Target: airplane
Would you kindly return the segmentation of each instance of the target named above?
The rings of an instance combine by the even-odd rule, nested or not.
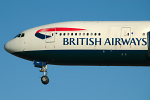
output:
[[[45,85],[49,83],[49,79],[47,75],[47,64],[60,65],[84,65],[84,66],[88,65],[95,66],[93,65],[100,66],[150,66],[150,45],[149,47],[150,39],[150,21],[70,21],[66,22],[61,22],[44,25],[26,30],[22,32],[9,41],[5,44],[4,49],[9,53],[16,56],[27,60],[32,61],[35,67],[40,68],[40,72],[44,72],[44,74],[41,78],[41,82]]]

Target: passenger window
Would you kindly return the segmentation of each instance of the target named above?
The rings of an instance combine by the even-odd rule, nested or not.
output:
[[[79,36],[81,36],[81,33],[79,33]]]
[[[77,35],[77,33],[74,34]]]
[[[97,34],[100,36],[101,34],[102,33]]]
[[[65,36],[65,32],[63,35]]]
[[[70,34],[73,36],[73,33]]]
[[[91,33],[91,37],[93,34],[94,33]]]
[[[93,34],[96,36],[97,34],[98,33]]]
[[[53,37],[53,32],[52,35]]]
[[[69,32],[67,35],[69,36]]]
[[[89,34],[90,33],[87,33],[87,37]]]
[[[85,34],[86,33],[83,33],[83,37]]]
[[[60,37],[62,34],[63,33],[60,33]]]

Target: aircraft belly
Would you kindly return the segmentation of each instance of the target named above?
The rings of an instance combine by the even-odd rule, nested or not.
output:
[[[144,65],[150,65],[150,60],[148,57],[148,51],[146,50],[44,50],[40,51],[27,51],[14,53],[14,55],[15,55],[22,58],[33,61],[34,60],[43,61],[48,63],[49,64],[66,65],[135,65],[139,66]]]

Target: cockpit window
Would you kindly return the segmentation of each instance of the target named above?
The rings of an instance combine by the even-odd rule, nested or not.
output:
[[[23,33],[22,32],[21,37],[24,37],[25,34]]]
[[[25,35],[25,33],[21,33],[17,35],[13,38],[20,37],[24,37]]]
[[[19,37],[20,37],[21,34],[19,34],[14,37],[14,38]]]
[[[20,34],[16,37],[20,37],[22,35]]]

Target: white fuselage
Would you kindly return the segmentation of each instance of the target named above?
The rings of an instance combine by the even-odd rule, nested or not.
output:
[[[111,63],[115,62],[113,65],[117,65],[117,60],[121,59],[123,60],[119,60],[123,63],[127,63],[129,59],[133,57],[131,56],[134,56],[136,61],[138,56],[139,57],[139,61],[143,61],[139,63],[144,63],[148,61],[147,65],[150,65],[149,62],[148,52],[149,38],[146,37],[149,35],[147,35],[150,30],[150,21],[95,21],[74,21],[70,22],[64,22],[45,25],[33,28],[22,32],[25,36],[19,36],[9,41],[5,46],[6,51],[15,55],[19,57],[33,61],[34,60],[38,60],[48,62],[46,63],[56,64],[59,62],[58,64],[63,64],[62,62],[66,62],[64,64],[67,64],[67,60],[69,64],[81,64],[78,59],[83,59],[83,63],[84,61],[86,62],[82,65],[90,65],[91,57],[95,57],[94,63],[98,63],[94,65],[101,65],[104,61],[104,65],[106,65],[106,62],[111,62],[107,65],[111,65]],[[136,51],[140,51],[139,55],[135,56],[136,54],[132,54]],[[78,51],[80,55],[77,54],[76,51]],[[95,50],[96,51],[95,55],[93,55]],[[61,59],[67,59],[62,61],[61,60]],[[129,66],[131,62],[132,61],[129,61]],[[56,53],[55,51],[61,51]],[[115,55],[117,55],[115,61]],[[76,58],[76,61],[72,61],[70,60],[75,60]],[[89,64],[87,64],[86,60],[87,62],[88,60]],[[136,65],[134,60],[134,65]],[[91,61],[92,65],[94,64]],[[100,61],[98,60],[96,59],[100,59]],[[38,53],[34,53],[37,52],[38,50]],[[83,53],[86,52],[86,54]],[[88,55],[89,52],[89,57]]]

